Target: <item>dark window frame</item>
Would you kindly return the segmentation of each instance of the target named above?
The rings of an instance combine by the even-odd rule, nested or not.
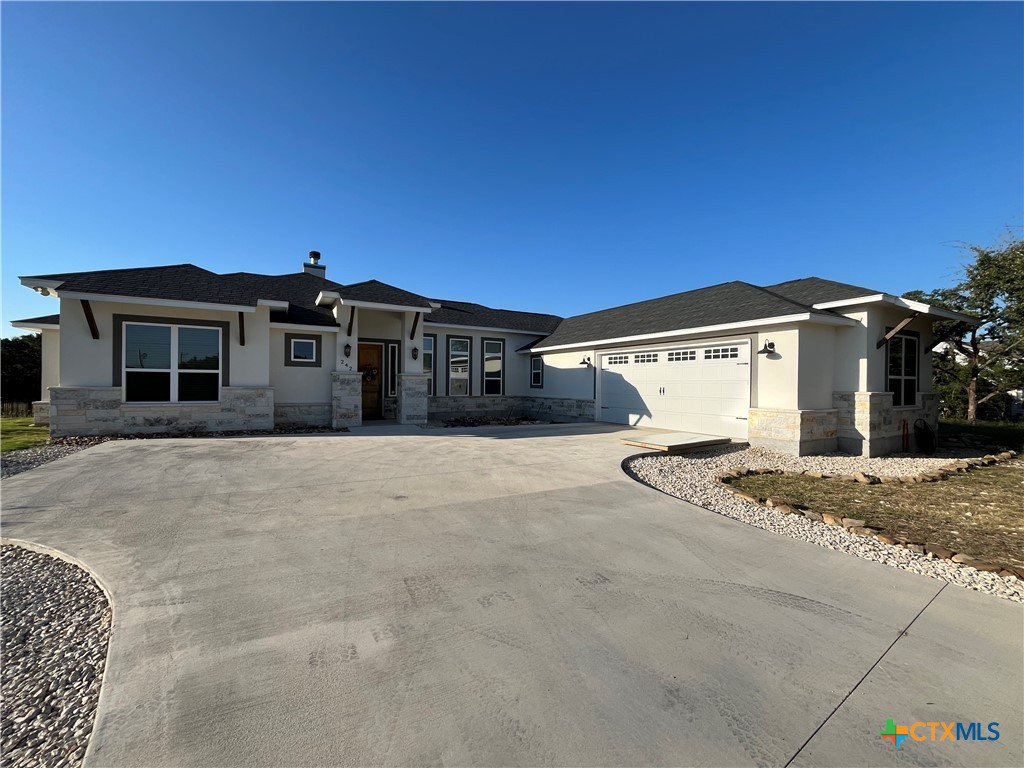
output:
[[[430,373],[430,396],[437,396],[437,390],[438,351],[438,333],[431,334],[423,333],[423,339],[431,338],[432,342],[432,365]],[[427,353],[423,349],[423,354]]]
[[[507,345],[506,340],[502,338],[490,337],[481,337],[480,375],[481,385],[481,396],[504,396],[505,392],[506,350]],[[501,366],[499,382],[500,392],[496,395],[487,393],[486,388],[488,379],[486,376],[486,344],[489,342],[499,343],[501,346]]]
[[[916,408],[920,406],[919,397],[921,391],[920,386],[921,348],[920,331],[903,330],[896,334],[886,341],[884,358],[886,391],[893,394],[894,398],[893,408]],[[911,378],[904,373],[891,379],[890,368],[891,341],[897,338],[910,338],[915,341],[916,353],[914,363],[914,374]],[[914,401],[909,404],[903,402],[903,382],[911,379],[914,383],[913,391]],[[901,389],[899,393],[900,404],[896,405],[896,393],[891,382],[895,379],[901,382]],[[904,346],[900,361],[905,362],[906,354]],[[886,335],[891,331],[893,327],[886,327]]]
[[[387,343],[385,348],[386,388],[386,397],[393,398],[398,396],[398,381],[401,356],[400,343],[392,341]]]
[[[473,340],[471,336],[449,335],[445,335],[445,368],[446,396],[464,396],[462,395],[451,395],[451,341],[456,340],[463,340],[467,341],[469,345],[467,367],[467,392],[465,396],[472,396],[473,392],[473,367],[472,363],[473,347]]]
[[[225,329],[205,323],[195,324],[180,320],[176,323],[127,320],[117,326],[118,333],[114,334],[118,341],[120,352],[119,358],[121,378],[122,402],[133,405],[159,404],[164,405],[187,405],[219,402],[224,379],[223,349]],[[125,341],[127,336],[126,328],[130,326],[164,328],[168,330],[169,359],[167,368],[151,369],[132,367],[127,366]],[[180,356],[180,334],[182,330],[215,331],[218,335],[218,357],[216,369],[182,368]],[[129,378],[138,375],[167,375],[166,398],[129,398]],[[216,378],[213,398],[182,398],[182,378],[196,375],[205,378]]]
[[[221,329],[221,370],[220,387],[230,387],[230,331],[231,323],[227,321],[200,320],[177,317],[129,315],[124,314],[112,314],[113,327],[112,338],[113,355],[112,366],[112,387],[123,387],[122,367],[124,355],[124,335],[123,328],[125,323],[136,323],[177,326],[212,327]]]
[[[317,334],[295,333],[285,333],[284,358],[284,367],[303,367],[307,368],[322,367],[322,353],[323,339],[322,335]],[[311,361],[292,360],[292,340],[309,341],[315,342],[315,359]]]
[[[543,389],[544,385],[544,381],[545,365],[543,355],[539,354],[530,355],[530,388],[535,389]],[[534,360],[541,362],[539,371],[540,377],[540,383],[535,385],[533,375],[534,373]]]

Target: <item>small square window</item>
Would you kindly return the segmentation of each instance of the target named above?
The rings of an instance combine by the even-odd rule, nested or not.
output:
[[[292,344],[291,357],[292,361],[305,362],[311,362],[315,360],[315,343],[313,340],[301,339],[293,339]]]
[[[322,367],[322,336],[302,334],[295,334],[285,333],[284,363],[285,367]]]

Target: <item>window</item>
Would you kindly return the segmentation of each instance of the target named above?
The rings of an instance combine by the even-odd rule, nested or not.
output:
[[[919,338],[916,334],[902,333],[894,336],[887,343],[887,390],[893,393],[893,407],[915,406],[918,387],[918,358]]]
[[[470,346],[471,342],[470,338],[448,337],[449,362],[448,369],[448,394],[452,396],[470,395],[470,369],[471,357]]]
[[[606,358],[606,365],[625,365],[629,363],[629,359],[628,355],[612,355],[607,357]]]
[[[669,352],[667,356],[668,362],[692,361],[696,360],[696,350],[683,350],[681,351],[675,351]]]
[[[543,356],[539,355],[531,355],[530,384],[531,388],[543,388],[544,384],[544,365]]]
[[[217,328],[131,323],[124,324],[123,365],[124,397],[126,402],[198,402],[219,400],[221,373],[221,330]]]
[[[310,362],[315,360],[316,356],[316,346],[315,341],[308,339],[292,339],[290,358],[292,362]]]
[[[432,335],[424,335],[423,340],[423,372],[429,376],[427,386],[427,392],[428,396],[435,396],[435,367],[434,362],[435,358],[436,336]]]
[[[399,364],[399,348],[397,344],[389,343],[388,348],[387,375],[387,397],[397,397],[397,380]]]
[[[739,347],[712,347],[704,350],[704,360],[715,359],[722,359],[739,358]]]
[[[322,367],[322,336],[314,334],[299,334],[287,333],[284,335],[285,341],[285,349],[284,366],[289,367]]]
[[[651,363],[657,363],[659,359],[659,355],[656,353],[643,353],[634,355],[634,363],[638,364]]]
[[[482,339],[483,362],[482,395],[502,395],[504,379],[503,371],[504,353],[504,341],[499,339]]]

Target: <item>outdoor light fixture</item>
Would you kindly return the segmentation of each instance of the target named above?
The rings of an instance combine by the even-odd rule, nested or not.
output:
[[[352,349],[351,344],[346,344],[343,351],[346,358],[350,357],[351,355]]]
[[[411,352],[412,358],[413,360],[417,360],[419,356],[419,349],[416,347],[414,347]]]
[[[584,357],[579,364],[579,365],[583,365],[588,366],[591,364],[591,358],[589,357]]]
[[[760,355],[767,355],[775,353],[776,349],[775,343],[770,341],[766,340],[762,349],[757,353]]]

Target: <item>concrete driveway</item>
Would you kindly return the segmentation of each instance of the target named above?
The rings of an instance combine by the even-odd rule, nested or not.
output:
[[[90,565],[115,597],[113,639],[88,766],[375,765],[1022,765],[1023,612],[1020,606],[755,529],[660,494],[623,476],[617,429],[592,425],[425,431],[369,430],[342,436],[133,441],[108,443],[3,482],[3,535],[57,547]],[[917,721],[1000,722],[996,742],[907,741],[899,751],[877,735],[888,717],[907,725]]]

